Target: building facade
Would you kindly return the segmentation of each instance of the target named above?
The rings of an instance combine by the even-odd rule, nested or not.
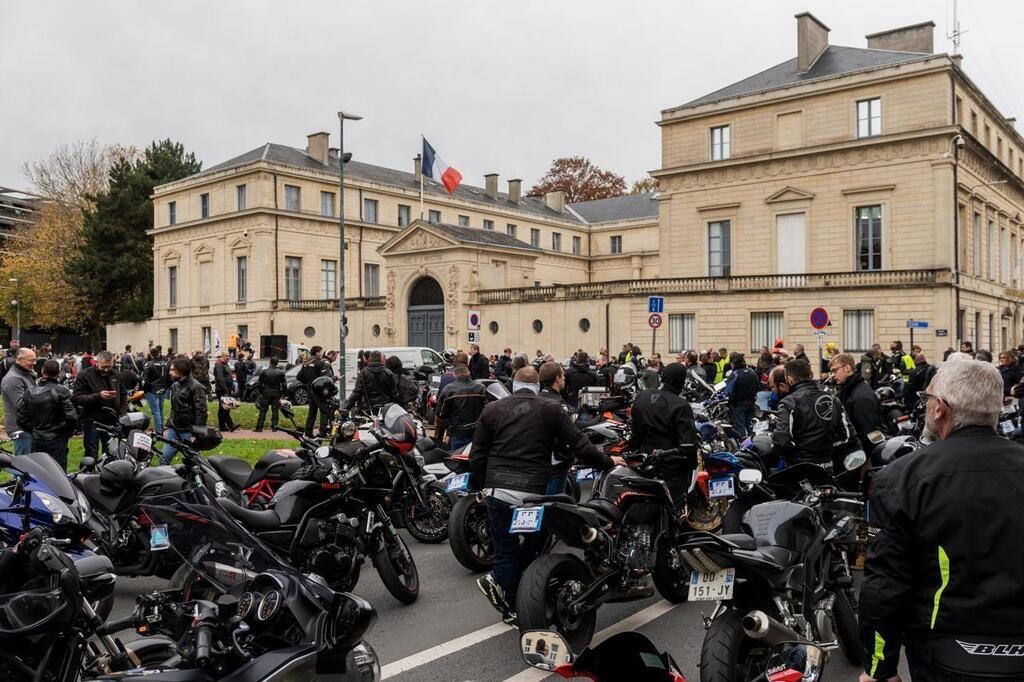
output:
[[[483,189],[464,185],[452,196],[428,182],[420,217],[419,176],[352,161],[346,168],[346,233],[345,282],[351,347],[414,345],[465,347],[470,337],[468,312],[480,312],[483,352],[542,349],[560,355],[634,342],[650,353],[647,297],[665,295],[665,324],[658,333],[654,350],[664,353],[711,346],[750,351],[779,339],[814,346],[809,310],[825,305],[833,319],[823,338],[855,353],[896,338],[909,342],[908,319],[927,324],[914,338],[931,357],[964,338],[993,351],[1022,342],[1024,139],[965,74],[959,57],[933,53],[932,22],[869,35],[866,49],[829,45],[827,26],[808,13],[797,15],[797,57],[661,114],[662,154],[658,193],[566,205],[559,193],[526,198],[517,179],[499,193],[497,175],[486,176]],[[118,325],[110,330],[111,345],[158,343],[184,349],[203,348],[215,329],[222,336],[236,330],[249,339],[275,332],[311,344],[337,346],[338,296],[337,157],[325,133],[310,135],[305,149],[269,144],[186,179],[157,188],[154,198],[154,318],[146,325]]]

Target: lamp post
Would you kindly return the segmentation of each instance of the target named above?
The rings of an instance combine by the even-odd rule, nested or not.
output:
[[[9,282],[13,284],[15,289],[15,299],[11,302],[16,308],[16,321],[14,339],[18,341],[20,346],[20,297],[18,291],[18,279],[13,277],[9,278]]]
[[[339,400],[345,400],[346,376],[346,347],[345,343],[347,332],[346,325],[347,321],[345,311],[345,281],[346,277],[345,256],[344,167],[351,158],[351,154],[344,153],[344,124],[345,120],[359,121],[362,117],[354,114],[338,111],[339,125],[339,266],[338,270],[339,290],[339,381],[338,393]]]

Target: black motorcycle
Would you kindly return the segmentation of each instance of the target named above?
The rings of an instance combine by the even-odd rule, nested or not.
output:
[[[633,601],[651,596],[656,588],[663,598],[675,603],[685,601],[689,575],[672,550],[678,531],[672,498],[664,482],[656,478],[654,473],[661,453],[626,455],[627,460],[637,462],[636,470],[618,465],[603,473],[595,485],[594,494],[588,501],[578,503],[567,495],[544,496],[525,499],[526,506],[514,510],[510,533],[547,533],[571,547],[582,550],[582,556],[565,553],[545,553],[531,564],[524,573],[518,590],[516,611],[520,628],[524,630],[554,628],[562,635],[573,650],[582,650],[590,642],[595,629],[597,609],[606,602]]]
[[[863,516],[863,504],[858,494],[845,493],[832,486],[816,486],[805,480],[794,500],[777,500],[753,506],[744,520],[750,533],[717,535],[703,532],[688,534],[673,551],[691,570],[689,601],[717,601],[715,609],[705,621],[706,630],[701,655],[701,682],[729,682],[754,679],[765,670],[774,646],[783,642],[806,642],[829,652],[840,647],[851,664],[860,666],[865,656],[858,638],[857,603],[846,550],[856,542],[858,519]]]

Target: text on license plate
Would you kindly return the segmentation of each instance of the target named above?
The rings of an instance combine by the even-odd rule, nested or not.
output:
[[[709,483],[709,496],[712,498],[733,497],[735,493],[734,486],[734,480],[731,475],[723,478],[711,479]]]
[[[511,525],[509,531],[511,533],[532,533],[540,530],[542,522],[544,507],[527,507],[514,509]]]
[[[716,572],[695,571],[691,572],[688,601],[711,601],[728,600],[732,598],[735,581],[735,568],[727,568]]]
[[[468,491],[470,475],[468,472],[450,477],[446,482],[445,488],[446,492],[463,492]]]
[[[1007,420],[1000,423],[1000,428],[1003,434],[1009,435],[1014,432],[1016,427],[1012,420]]]

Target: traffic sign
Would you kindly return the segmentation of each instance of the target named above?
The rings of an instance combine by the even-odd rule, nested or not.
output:
[[[479,311],[468,311],[468,330],[472,331],[479,330],[481,322],[481,317]]]
[[[906,321],[907,328],[928,328],[929,324],[927,321],[911,320]]]
[[[935,333],[937,337],[948,337],[948,329],[937,329],[936,328]]]
[[[468,334],[468,343],[479,343],[481,339],[481,333],[478,331],[469,331]]]
[[[810,313],[809,320],[812,327],[816,330],[822,330],[829,325],[830,319],[827,310],[823,307],[820,306],[813,309]]]
[[[664,313],[664,296],[650,296],[649,301],[648,312],[658,314]]]
[[[652,329],[656,329],[663,325],[663,316],[657,313],[652,313],[649,317],[648,321],[649,325]]]

